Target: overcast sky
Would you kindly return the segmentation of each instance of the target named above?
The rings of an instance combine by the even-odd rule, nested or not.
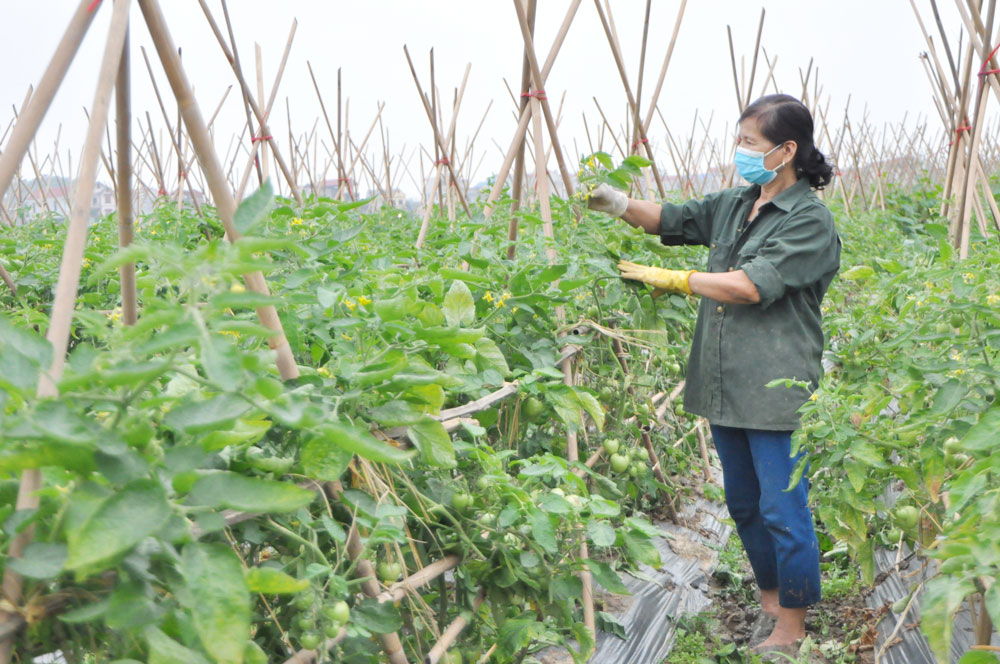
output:
[[[514,90],[519,84],[523,44],[513,6],[509,1],[436,0],[298,1],[229,0],[243,67],[253,81],[254,43],[262,47],[265,87],[269,91],[293,19],[299,19],[297,32],[272,119],[273,133],[287,142],[286,95],[290,101],[292,129],[298,135],[309,132],[320,112],[305,62],[311,61],[329,112],[335,107],[337,68],[341,68],[352,136],[360,142],[382,100],[392,152],[410,154],[416,145],[432,146],[432,134],[403,54],[406,43],[425,87],[429,78],[428,51],[434,47],[437,86],[450,101],[468,62],[473,65],[456,129],[460,149],[472,135],[491,99],[494,103],[475,147],[484,158],[476,180],[496,172],[502,157],[494,142],[506,149],[516,125],[504,78]],[[870,120],[879,123],[929,117],[935,130],[939,123],[919,54],[927,48],[907,0],[841,0],[821,3],[810,0],[690,0],[658,105],[675,135],[689,134],[696,109],[705,119],[714,112],[713,132],[719,135],[738,115],[726,33],[727,24],[732,28],[737,58],[745,55],[748,70],[762,5],[766,10],[762,44],[771,58],[777,57],[776,78],[785,92],[800,93],[799,73],[813,57],[824,96],[830,95],[831,116],[839,118],[850,95],[852,116],[858,119],[867,104]],[[583,1],[545,87],[553,108],[566,93],[560,137],[574,163],[586,146],[582,113],[593,129],[600,120],[592,97],[596,97],[615,128],[625,125],[626,97],[592,0]],[[0,5],[0,133],[5,129],[30,84],[37,84],[78,0],[4,0]],[[72,149],[75,165],[85,132],[84,107],[90,108],[112,5],[105,1],[37,137],[40,154],[51,153],[57,130],[62,125],[60,150]],[[161,0],[174,39],[180,47],[203,114],[208,117],[234,77],[195,0]],[[679,0],[655,0],[651,12],[643,111],[656,80],[680,4]],[[138,5],[132,3],[133,113],[149,112],[158,125],[160,115],[139,50],[142,45],[154,56]],[[631,82],[636,80],[645,3],[638,0],[612,0],[611,6]],[[535,41],[543,61],[569,3],[555,0],[539,0]],[[223,154],[243,121],[243,109],[234,88],[217,122],[217,149]],[[946,27],[956,42],[960,25],[951,3],[942,2]],[[650,140],[660,148],[666,135],[658,119],[653,122]],[[928,26],[933,25],[928,1],[916,0]],[[162,91],[168,89],[165,77],[154,58],[154,71]],[[220,23],[223,15],[218,0],[207,0]],[[766,69],[760,62],[755,88],[758,92]],[[167,103],[173,121],[177,106]],[[409,167],[420,170],[415,157]]]

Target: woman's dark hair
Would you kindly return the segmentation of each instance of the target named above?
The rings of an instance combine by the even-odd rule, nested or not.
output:
[[[739,118],[739,122],[749,118],[755,118],[764,137],[776,145],[789,141],[795,141],[798,147],[794,163],[797,176],[807,178],[811,186],[816,189],[821,189],[831,182],[833,175],[833,167],[826,158],[815,146],[813,138],[814,124],[808,108],[799,100],[789,95],[781,94],[772,94],[760,98],[747,107]]]

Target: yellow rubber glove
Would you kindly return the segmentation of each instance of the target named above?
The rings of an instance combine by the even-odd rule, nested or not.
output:
[[[693,294],[688,283],[690,276],[696,270],[672,270],[640,265],[627,261],[621,260],[618,265],[622,278],[640,281],[650,285],[661,292],[678,293],[689,295]]]

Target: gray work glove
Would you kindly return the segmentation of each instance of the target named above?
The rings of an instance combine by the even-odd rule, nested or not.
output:
[[[602,183],[590,192],[587,202],[588,208],[596,211],[603,212],[615,217],[621,217],[626,211],[628,203],[628,196],[623,192],[612,187],[606,183]]]

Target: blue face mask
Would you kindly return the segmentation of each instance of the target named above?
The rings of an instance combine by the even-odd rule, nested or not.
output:
[[[777,172],[781,166],[774,170],[767,169],[764,164],[764,158],[782,146],[778,145],[767,153],[760,152],[737,146],[734,158],[734,162],[740,175],[748,182],[762,186],[768,184],[777,176]]]

